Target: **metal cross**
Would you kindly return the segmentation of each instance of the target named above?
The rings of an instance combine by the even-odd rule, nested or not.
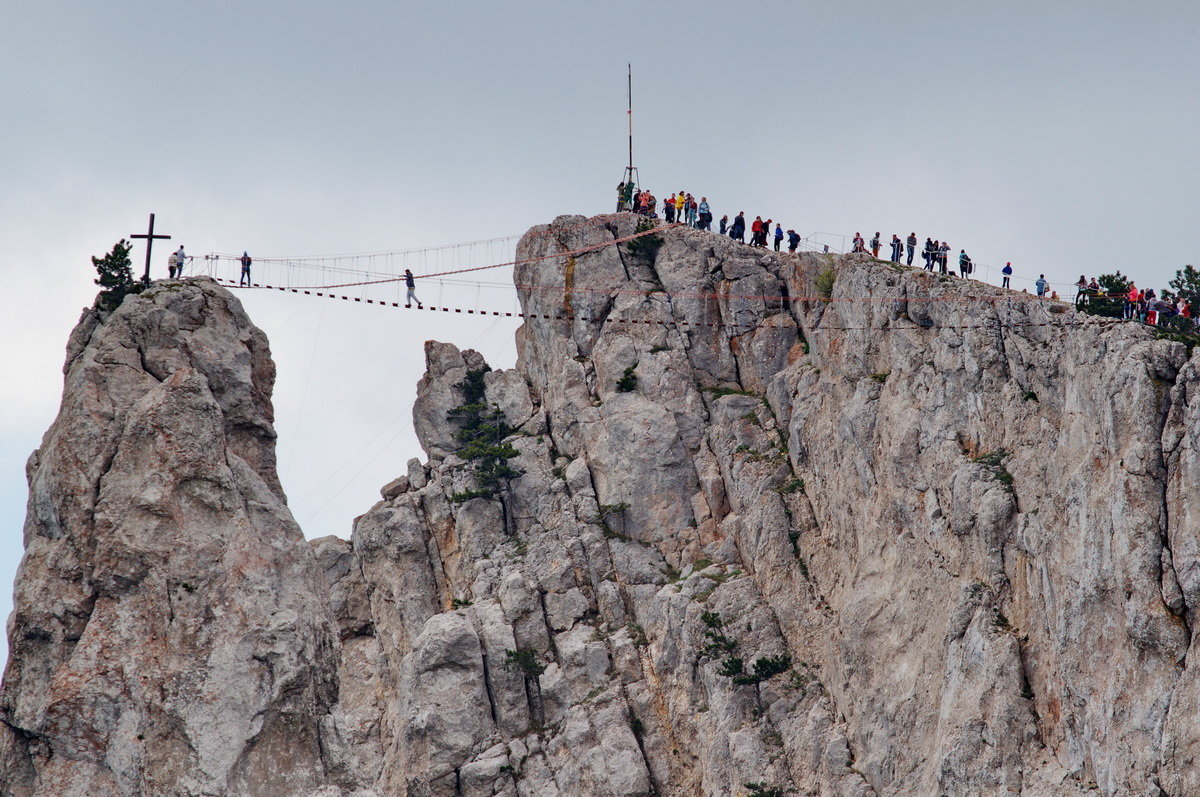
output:
[[[149,224],[147,234],[134,234],[130,237],[135,239],[142,238],[147,239],[147,244],[145,266],[145,272],[143,277],[143,281],[146,285],[150,284],[151,253],[153,240],[158,239],[170,239],[171,235],[154,235],[155,214],[151,213],[149,217]]]

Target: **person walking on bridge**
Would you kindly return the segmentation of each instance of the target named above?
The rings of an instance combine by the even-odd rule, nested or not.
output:
[[[404,278],[407,290],[406,303],[406,307],[411,307],[411,303],[414,301],[418,304],[418,309],[423,309],[423,305],[417,297],[415,293],[415,279],[413,274],[410,269],[406,268],[404,274]]]

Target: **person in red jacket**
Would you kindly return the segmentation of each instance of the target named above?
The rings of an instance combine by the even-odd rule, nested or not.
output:
[[[1135,284],[1132,280],[1129,285],[1125,304],[1123,318],[1130,319],[1134,318],[1140,298],[1140,293]]]
[[[752,246],[758,246],[760,237],[763,229],[763,223],[760,216],[757,216],[751,227],[752,236],[751,243]]]

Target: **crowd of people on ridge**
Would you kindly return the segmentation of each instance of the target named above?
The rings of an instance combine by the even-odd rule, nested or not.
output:
[[[1096,301],[1119,299],[1122,303],[1122,317],[1128,320],[1135,320],[1153,326],[1164,326],[1176,318],[1185,320],[1184,328],[1194,329],[1198,323],[1187,296],[1167,297],[1159,296],[1153,288],[1139,289],[1133,281],[1129,282],[1126,292],[1119,294],[1105,293],[1094,276],[1089,280],[1085,275],[1081,275],[1075,284],[1076,288],[1075,306],[1081,309]]]
[[[1153,289],[1139,290],[1132,281],[1128,283],[1128,292],[1119,296],[1104,293],[1095,277],[1088,279],[1082,274],[1076,286],[1075,306],[1081,309],[1097,299],[1119,299],[1123,301],[1123,317],[1152,325],[1161,325],[1175,318],[1188,319],[1191,327],[1200,328],[1200,321],[1185,296],[1172,301],[1158,296]],[[773,249],[778,252],[786,239],[788,252],[796,252],[803,238],[792,229],[784,230],[781,223],[758,216],[749,225],[750,241],[746,241],[747,227],[745,213],[740,211],[732,220],[725,214],[719,221],[717,233],[754,247],[768,248],[773,240]],[[663,203],[663,217],[668,223],[680,223],[711,232],[713,215],[706,197],[702,196],[698,202],[690,191],[673,192]],[[622,181],[617,187],[617,212],[632,212],[651,218],[658,218],[658,199],[649,190],[638,190],[634,183]],[[920,249],[925,271],[954,276],[949,263],[951,248],[948,242],[927,237]],[[912,266],[919,244],[917,233],[911,232],[904,238],[892,233],[889,245],[891,262]],[[855,233],[851,246],[852,253],[868,253],[878,260],[883,244],[881,233],[876,231],[869,242],[859,233]],[[958,277],[968,278],[975,272],[975,264],[964,248],[960,250],[957,260]],[[1039,298],[1060,299],[1043,273],[1034,282],[1034,291]],[[1012,263],[1007,261],[1001,270],[1001,288],[1011,289]]]
[[[663,204],[663,217],[667,223],[679,223],[711,232],[713,215],[706,197],[702,196],[698,203],[691,192],[681,191],[670,194]],[[749,226],[750,246],[768,248],[773,240],[773,251],[781,251],[782,243],[787,240],[787,251],[796,252],[803,238],[793,229],[784,230],[781,224],[770,218],[763,220],[760,215]],[[658,199],[648,190],[638,190],[634,183],[622,181],[617,187],[617,212],[631,212],[651,218],[660,218],[657,211]],[[921,253],[927,271],[950,275],[955,273],[948,268],[950,245],[946,242],[927,238]],[[893,233],[891,243],[891,261],[900,264],[907,254],[906,265],[912,265],[918,243],[916,233],[912,232],[904,239]],[[740,211],[731,221],[727,214],[719,220],[718,233],[746,244],[747,225],[744,211]],[[974,263],[965,250],[960,250],[958,261],[959,276],[965,278],[974,272]],[[852,244],[852,253],[867,253],[868,245],[860,233],[855,233]],[[871,256],[878,258],[881,247],[881,234],[877,231],[869,243]],[[1012,271],[1011,262],[1003,268],[1003,288],[1009,288]]]

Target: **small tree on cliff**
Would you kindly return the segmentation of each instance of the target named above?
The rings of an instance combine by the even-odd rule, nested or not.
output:
[[[1168,283],[1171,290],[1178,296],[1186,299],[1194,309],[1200,305],[1200,271],[1191,265],[1187,265],[1182,269],[1177,271],[1175,277]]]
[[[92,262],[99,276],[94,282],[106,290],[101,291],[97,298],[97,306],[103,310],[112,310],[119,306],[126,295],[140,292],[144,286],[134,280],[129,255],[132,244],[122,239],[114,245],[113,250],[102,258],[92,257]]]
[[[1118,318],[1123,317],[1125,298],[1129,288],[1129,280],[1119,270],[1112,274],[1104,274],[1099,277],[1100,295],[1091,297],[1087,304],[1082,305],[1079,309],[1090,314]]]

